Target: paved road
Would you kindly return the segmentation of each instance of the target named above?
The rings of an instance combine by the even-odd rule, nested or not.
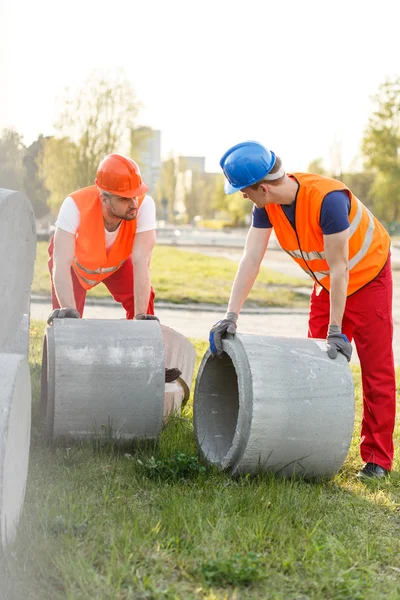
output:
[[[261,314],[241,314],[239,324],[241,332],[254,334],[296,337],[302,337],[307,335],[307,309],[287,310],[271,309]],[[164,324],[175,329],[188,337],[199,339],[207,339],[209,328],[224,314],[224,308],[213,310],[192,310],[173,308],[157,307],[157,315]],[[394,304],[393,311],[395,322],[394,349],[396,364],[400,364],[400,271],[394,270]],[[116,319],[125,318],[125,313],[119,304],[102,306],[91,305],[88,300],[85,310],[85,318],[105,318]],[[265,265],[290,275],[295,274],[299,277],[303,276],[301,269],[297,269],[292,273],[293,261],[281,251],[270,251],[265,261]],[[45,320],[52,309],[49,303],[33,302],[31,306],[31,318]],[[203,253],[223,255],[234,260],[239,260],[241,251],[223,249],[219,251],[214,248],[208,250],[202,249]],[[354,352],[354,362],[358,362],[358,358]],[[395,262],[395,267],[400,266],[400,262]]]

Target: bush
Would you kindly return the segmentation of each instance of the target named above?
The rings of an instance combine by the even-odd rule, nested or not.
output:
[[[157,459],[153,456],[145,460],[137,460],[139,471],[148,478],[160,480],[170,480],[177,481],[195,477],[206,473],[206,467],[200,463],[197,455],[190,455],[180,452],[172,456],[164,459]]]

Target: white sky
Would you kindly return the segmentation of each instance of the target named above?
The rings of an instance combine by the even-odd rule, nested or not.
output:
[[[65,87],[85,82],[93,68],[123,67],[144,107],[139,122],[162,130],[162,153],[206,156],[206,169],[218,171],[219,158],[229,146],[247,139],[257,139],[280,155],[288,170],[303,170],[314,158],[323,157],[326,168],[331,166],[331,148],[336,138],[341,147],[343,167],[347,169],[358,153],[363,132],[372,109],[371,97],[387,76],[400,75],[400,0],[380,0],[170,0],[0,0],[0,127],[13,126],[23,134],[27,144],[41,134],[50,135]]]

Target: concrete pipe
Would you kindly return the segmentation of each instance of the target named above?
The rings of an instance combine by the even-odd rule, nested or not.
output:
[[[178,367],[182,374],[175,383],[165,385],[164,417],[174,411],[179,411],[187,402],[190,395],[196,358],[196,350],[189,340],[184,336],[171,328],[161,325],[161,329],[164,343],[165,363],[166,368]]]
[[[31,409],[31,391],[30,374],[27,359],[20,354],[0,354],[0,541],[3,548],[14,539],[24,499],[28,467],[30,439]]]
[[[45,331],[42,368],[41,414],[46,422],[46,437],[65,435],[75,438],[95,438],[130,439],[155,438],[161,430],[163,419],[164,391],[164,357],[161,330],[158,322],[96,319],[57,319]]]
[[[334,361],[327,356],[325,341],[318,340],[263,336],[239,334],[223,341],[224,353],[221,358],[215,358],[207,351],[200,366],[196,382],[194,400],[194,429],[200,451],[207,462],[235,474],[255,474],[260,471],[272,471],[287,476],[298,475],[306,478],[317,477],[330,478],[336,474],[345,460],[351,441],[354,422],[354,397],[353,382],[349,366],[344,356],[340,355]]]
[[[0,313],[2,317],[0,321],[0,349],[6,340],[13,338],[29,303],[30,294],[36,250],[36,230],[33,209],[27,197],[21,193],[0,188],[0,269],[3,281],[7,283],[0,287]]]
[[[5,341],[1,350],[2,352],[13,353],[21,354],[27,357],[29,352],[29,336],[30,318],[29,314],[24,314],[21,320],[18,328],[15,334],[10,338]]]

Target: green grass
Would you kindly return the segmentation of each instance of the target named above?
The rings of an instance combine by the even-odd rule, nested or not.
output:
[[[156,300],[177,303],[208,303],[226,306],[237,268],[237,263],[225,258],[216,258],[167,246],[156,246],[153,254],[151,266],[151,274],[152,284],[156,293]],[[304,286],[304,280],[294,278],[262,267],[254,287],[248,298],[246,306],[307,306],[308,299],[292,290],[293,286]],[[47,242],[39,242],[37,246],[37,255],[32,290],[32,294],[50,294],[50,283],[47,262]],[[88,296],[101,298],[111,296],[104,284],[100,284],[88,292]]]
[[[396,472],[384,483],[364,485],[353,476],[361,464],[358,451],[360,416],[360,375],[358,367],[354,369],[357,405],[357,421],[351,450],[341,472],[330,482],[309,482],[279,479],[271,475],[235,478],[203,467],[197,458],[191,422],[191,400],[181,418],[174,418],[163,430],[158,444],[119,450],[116,446],[102,447],[84,443],[66,447],[61,444],[51,449],[42,443],[37,416],[41,345],[43,324],[35,322],[32,326],[31,363],[34,399],[33,437],[26,500],[17,540],[4,560],[0,577],[0,597],[8,600],[121,599],[295,600],[316,599],[331,600],[398,600],[400,596],[400,477]],[[199,360],[206,348],[205,342],[195,342]],[[397,429],[396,444],[400,441]]]

